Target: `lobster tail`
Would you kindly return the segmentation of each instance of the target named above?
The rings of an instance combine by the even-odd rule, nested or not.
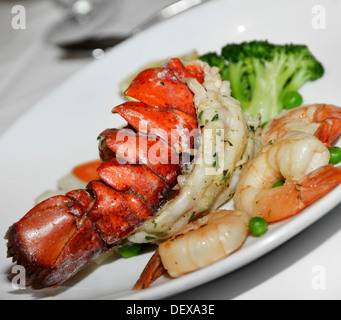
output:
[[[108,129],[100,134],[99,151],[103,162],[97,169],[99,180],[90,181],[86,190],[74,190],[64,195],[52,197],[38,204],[8,230],[6,237],[8,241],[8,256],[26,268],[27,284],[36,289],[59,285],[87,266],[103,252],[116,247],[150,217],[154,215],[165,202],[176,194],[173,188],[181,171],[181,153],[193,147],[193,140],[198,133],[191,133],[197,129],[196,114],[192,93],[181,80],[186,77],[193,77],[202,83],[204,74],[200,66],[185,68],[179,59],[171,59],[168,68],[149,69],[138,75],[126,92],[127,95],[141,101],[124,103],[113,110],[127,120],[129,126],[122,130]]]
[[[96,258],[104,244],[96,231],[95,231],[91,222],[87,217],[87,213],[92,206],[94,201],[88,192],[84,191],[75,191],[63,196],[56,196],[48,199],[39,204],[31,210],[18,222],[13,225],[8,231],[6,236],[8,240],[8,256],[13,258],[17,263],[25,267],[27,276],[26,283],[36,289],[57,285],[63,282],[78,271]]]

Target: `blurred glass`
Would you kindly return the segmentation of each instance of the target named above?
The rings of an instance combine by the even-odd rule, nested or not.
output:
[[[106,12],[108,13],[108,9],[116,7],[118,1],[114,0],[54,0],[56,4],[63,8],[66,12],[69,17],[74,19],[80,23],[86,23],[93,19],[101,21],[107,17]]]
[[[121,0],[53,0],[57,5],[65,11],[65,18],[50,29],[47,35],[47,41],[53,44],[63,42],[69,42],[81,39],[86,37],[92,32],[100,27],[111,18],[113,18],[118,10]]]

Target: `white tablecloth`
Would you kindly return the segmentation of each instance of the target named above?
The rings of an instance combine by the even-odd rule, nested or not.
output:
[[[178,295],[173,298],[180,299],[337,299],[341,298],[341,280],[339,247],[341,242],[341,207],[339,206],[323,219],[273,252],[243,268],[224,277],[200,287]],[[0,134],[4,132],[19,116],[28,110],[39,100],[48,94],[67,78],[88,64],[92,58],[72,59],[63,58],[62,52],[44,41],[46,33],[53,24],[61,19],[63,12],[57,8],[52,1],[42,0],[27,0],[14,2],[25,6],[27,17],[27,30],[13,30],[10,23],[13,16],[11,12],[14,3],[10,1],[0,2]],[[121,4],[121,13],[110,26],[110,30],[127,30],[142,20],[151,13],[174,0],[123,0]]]

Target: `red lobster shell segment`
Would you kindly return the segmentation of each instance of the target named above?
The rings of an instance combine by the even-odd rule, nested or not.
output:
[[[92,181],[89,186],[94,192],[96,196],[96,201],[94,206],[89,213],[89,218],[93,221],[97,231],[105,242],[110,245],[128,236],[132,232],[153,213],[146,203],[136,196],[132,194],[119,192],[99,181]]]
[[[135,195],[139,196],[142,200],[152,208],[160,206],[160,199],[166,199],[167,195],[170,191],[166,183],[145,166],[137,164],[121,164],[115,159],[113,159],[101,165],[98,169],[100,178],[113,188],[121,192],[131,192]]]
[[[199,67],[200,72],[196,74],[193,70],[187,69],[182,65],[178,66],[179,62],[171,62],[176,60],[172,59],[167,68],[160,68],[148,69],[140,73],[135,79],[126,91],[125,94],[130,97],[140,101],[151,107],[159,109],[172,109],[181,111],[191,116],[195,117],[196,113],[193,101],[193,94],[181,80],[186,77],[195,77],[199,82],[203,82],[203,72]],[[169,65],[175,65],[176,70],[169,68]]]
[[[101,140],[99,148],[101,157],[105,162],[111,159],[115,156],[120,159],[120,162],[125,161],[131,164],[142,164],[149,168],[153,172],[167,183],[170,188],[176,185],[177,177],[180,173],[180,156],[168,144],[156,137],[152,137],[140,134],[128,129],[116,130],[118,129],[109,129],[100,134]]]
[[[141,133],[159,137],[177,150],[186,150],[192,148],[194,143],[193,139],[190,139],[191,134],[197,136],[199,132],[194,132],[197,128],[197,123],[195,117],[189,115],[181,111],[175,110],[159,110],[148,106],[140,102],[127,102],[125,104],[115,107],[113,111],[119,114],[133,127]]]
[[[184,66],[179,59],[172,59],[167,68],[148,69],[137,76],[127,91],[127,95],[141,102],[126,102],[113,110],[126,119],[129,126],[123,129],[107,129],[100,134],[99,151],[103,163],[97,169],[98,174],[87,173],[85,178],[90,177],[95,180],[89,182],[86,190],[73,190],[64,195],[52,197],[38,204],[8,230],[6,237],[8,241],[8,256],[26,268],[27,284],[35,289],[59,285],[90,264],[99,254],[117,246],[160,208],[165,202],[176,194],[172,189],[177,182],[177,178],[180,173],[181,151],[185,148],[178,148],[179,142],[191,141],[191,131],[197,129],[196,114],[192,92],[181,80],[186,77],[193,77],[203,83],[203,71],[200,65],[195,64]],[[193,145],[187,143],[186,148]]]

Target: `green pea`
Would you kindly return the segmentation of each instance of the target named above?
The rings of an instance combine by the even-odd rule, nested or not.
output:
[[[249,223],[249,229],[252,234],[257,237],[259,237],[263,235],[267,232],[267,223],[265,219],[259,217],[255,217],[251,219]]]
[[[135,256],[139,254],[143,245],[135,243],[133,244],[129,244],[121,247],[117,249],[117,250],[122,257],[126,258],[130,258]]]
[[[333,147],[329,149],[330,153],[330,163],[335,165],[341,162],[341,148],[339,147]]]
[[[283,100],[283,105],[285,109],[292,109],[297,107],[301,105],[303,101],[301,94],[296,91],[288,91],[284,96],[282,102]]]

